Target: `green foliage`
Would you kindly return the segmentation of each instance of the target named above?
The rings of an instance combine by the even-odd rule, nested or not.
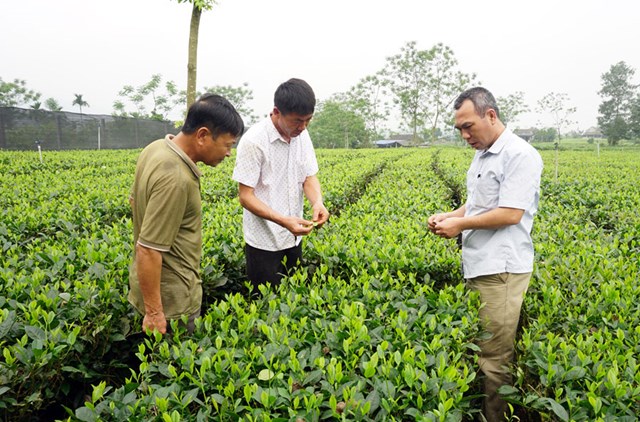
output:
[[[173,81],[167,81],[163,83],[161,74],[153,74],[149,82],[145,83],[138,87],[134,87],[130,85],[125,85],[119,93],[120,100],[116,100],[113,105],[114,111],[114,115],[122,117],[128,117],[158,120],[168,120],[169,114],[182,100],[185,96],[178,89]],[[133,108],[128,111],[128,106]]]
[[[189,3],[201,10],[211,10],[216,3],[217,5],[217,0],[175,0],[179,3]]]
[[[74,94],[74,99],[72,103],[72,105],[76,105],[79,107],[80,113],[81,115],[82,113],[82,107],[89,107],[89,104],[83,99],[83,95],[81,94]]]
[[[254,110],[248,104],[253,98],[253,92],[249,87],[248,83],[244,83],[241,87],[236,87],[228,85],[224,86],[218,85],[211,87],[205,87],[202,93],[198,93],[198,96],[204,93],[211,92],[222,96],[231,102],[242,117],[246,126],[248,127],[257,122],[258,118],[255,114]]]
[[[328,100],[323,102],[319,103],[312,122],[309,128],[310,134],[315,146],[321,148],[356,148],[368,145],[369,138],[364,121],[356,112],[350,110],[347,103],[334,100]]]
[[[610,67],[609,71],[602,75],[602,85],[601,89],[598,93],[603,100],[599,107],[599,111],[598,122],[603,132],[611,145],[616,145],[621,140],[626,138],[631,124],[636,130],[635,123],[630,122],[634,98],[638,95],[636,91],[638,86],[633,84],[632,80],[635,70],[622,61]]]
[[[58,102],[53,98],[51,97],[46,99],[45,103],[45,107],[50,111],[56,112],[62,110],[62,106],[60,106]]]
[[[402,117],[405,123],[416,135],[421,127],[427,126],[433,134],[451,112],[451,105],[459,93],[470,86],[475,78],[475,74],[466,74],[456,69],[458,63],[452,50],[448,47],[440,43],[427,50],[418,50],[415,40],[404,45],[399,54],[389,57],[383,73],[390,90],[394,96],[394,100],[399,106]]]
[[[37,92],[27,88],[25,80],[16,79],[12,82],[5,82],[0,77],[0,106],[5,107],[13,107],[28,106],[39,101],[41,94]]]
[[[0,292],[0,417],[5,420],[25,420],[66,408],[68,420],[397,420],[473,420],[482,384],[477,375],[474,341],[483,335],[477,316],[479,299],[465,288],[460,269],[460,254],[456,241],[437,238],[426,230],[428,216],[449,209],[464,199],[465,175],[473,150],[447,147],[437,149],[351,150],[319,150],[320,176],[331,221],[305,239],[303,266],[274,291],[265,287],[253,301],[245,292],[242,216],[230,162],[203,170],[203,282],[207,298],[194,335],[188,336],[177,325],[173,336],[138,334],[141,322],[126,301],[132,238],[128,198],[137,151],[49,152],[43,164],[31,153],[0,152],[0,208]],[[541,203],[533,234],[537,257],[534,276],[525,299],[515,365],[511,369],[516,383],[502,391],[520,414],[528,413],[532,420],[636,420],[640,412],[640,341],[639,274],[640,238],[640,151],[626,146],[624,151],[604,147],[598,157],[590,144],[587,151],[559,150],[559,177],[547,166],[543,174]],[[542,151],[546,163],[557,151]]]
[[[549,128],[544,128],[535,130],[534,136],[535,142],[552,142],[557,139],[558,134],[556,129],[551,127],[547,127]]]
[[[390,105],[388,101],[388,94],[384,75],[382,70],[374,75],[367,76],[363,78],[353,87],[343,95],[348,103],[350,109],[363,119],[367,130],[374,137],[378,137],[384,129],[384,125],[390,114]]]
[[[500,120],[506,125],[515,122],[520,114],[530,111],[529,107],[524,103],[524,94],[521,90],[511,94],[506,97],[499,97],[496,99],[499,109]]]

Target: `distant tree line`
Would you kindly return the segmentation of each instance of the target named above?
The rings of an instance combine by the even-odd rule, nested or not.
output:
[[[373,145],[372,141],[394,135],[388,126],[391,121],[399,121],[399,130],[420,142],[455,136],[452,130],[452,102],[461,91],[471,86],[481,84],[473,73],[466,73],[460,70],[453,51],[442,43],[425,50],[419,49],[415,41],[405,43],[398,54],[388,57],[382,69],[361,79],[346,91],[334,94],[327,99],[319,101],[315,115],[309,130],[316,146],[331,148],[355,148]],[[602,86],[598,94],[604,99],[599,108],[598,123],[604,135],[613,146],[623,139],[640,139],[640,95],[637,84],[631,81],[636,71],[620,61],[602,76]],[[179,116],[186,113],[186,90],[180,90],[173,81],[164,81],[161,74],[153,74],[149,81],[138,86],[124,85],[113,104],[113,116],[160,120],[167,120],[177,108]],[[550,92],[537,101],[535,112],[549,116],[553,126],[536,130],[536,140],[561,140],[570,124],[576,123],[570,118],[576,112],[567,93]],[[0,77],[0,106],[26,106],[36,110],[43,108],[56,112],[62,109],[55,98],[41,100],[42,94],[28,88],[24,79],[5,83]],[[248,103],[254,98],[248,82],[239,87],[218,85],[207,87],[195,93],[215,92],[227,97],[243,116],[247,125],[253,124],[259,118]],[[501,119],[508,125],[513,124],[521,114],[532,111],[525,101],[523,91],[517,91],[504,97],[497,97]],[[80,112],[89,105],[81,94],[74,94],[73,105],[79,107]]]

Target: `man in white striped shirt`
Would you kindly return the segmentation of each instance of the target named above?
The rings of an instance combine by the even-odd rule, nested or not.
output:
[[[321,227],[329,218],[329,214],[323,203],[320,183],[317,177],[318,166],[313,146],[307,128],[314,112],[316,101],[312,88],[304,81],[299,79],[291,79],[279,85],[274,96],[274,107],[269,117],[256,124],[244,134],[238,146],[233,179],[239,183],[239,198],[243,208],[243,227],[248,277],[255,287],[266,282],[277,286],[284,275],[297,266],[302,257],[301,237],[310,233],[315,228]],[[312,215],[303,219],[304,194],[312,206]]]

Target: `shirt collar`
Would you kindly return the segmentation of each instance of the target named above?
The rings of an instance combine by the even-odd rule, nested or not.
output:
[[[169,148],[177,154],[189,167],[198,180],[201,177],[202,173],[195,163],[186,155],[182,149],[177,146],[173,140],[175,137],[175,135],[169,134],[165,136],[165,141]]]
[[[294,140],[298,138],[298,137],[291,138],[290,142],[288,142],[282,138],[281,134],[279,132],[276,127],[271,118],[271,116],[268,116],[267,119],[268,137],[269,142],[272,143],[278,140],[279,140],[287,144],[290,144],[294,142]]]
[[[504,129],[504,130],[490,148],[484,151],[483,154],[486,153],[496,154],[500,153],[506,144],[508,138],[511,131],[507,128]]]

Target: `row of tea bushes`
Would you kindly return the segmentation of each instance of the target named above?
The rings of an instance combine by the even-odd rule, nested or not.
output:
[[[305,266],[277,292],[263,292],[262,298],[249,303],[237,293],[209,303],[194,337],[146,338],[131,335],[140,326],[126,301],[128,267],[131,255],[131,229],[127,200],[137,151],[48,153],[42,165],[29,155],[0,154],[2,218],[0,222],[0,347],[0,415],[7,420],[24,420],[64,403],[73,420],[172,420],[215,417],[247,420],[292,419],[420,419],[465,420],[473,417],[479,387],[471,344],[480,332],[475,317],[479,303],[462,285],[457,243],[432,236],[426,229],[428,215],[452,208],[473,152],[454,148],[379,151],[318,151],[327,206],[334,215],[328,224],[305,240]],[[638,151],[590,153],[561,151],[558,180],[552,167],[554,151],[544,152],[543,198],[534,229],[537,256],[536,269],[523,311],[514,389],[505,389],[509,400],[520,408],[520,415],[556,420],[635,420],[640,413],[637,363],[640,321],[638,304],[639,233]],[[202,184],[204,227],[203,280],[211,297],[242,282],[244,270],[241,213],[231,176],[233,158],[215,169],[206,169]],[[133,338],[143,343],[131,349]]]
[[[128,221],[128,169],[136,163],[129,152],[66,153],[47,153],[44,162],[34,161],[35,155],[28,153],[3,153],[0,166],[3,176],[0,195],[3,211],[0,223],[0,243],[2,250],[0,261],[0,343],[3,353],[0,369],[0,408],[6,416],[18,420],[36,416],[39,410],[63,398],[69,402],[83,402],[76,392],[86,390],[91,380],[111,377],[122,371],[122,362],[112,360],[113,356],[126,357],[125,337],[129,330],[130,308],[122,292],[130,255],[130,225]]]
[[[131,260],[132,234],[128,197],[138,151],[86,151],[46,153],[43,164],[31,153],[0,153],[0,169],[3,175],[0,199],[3,209],[0,221],[0,292],[0,346],[4,349],[0,361],[0,413],[19,420],[62,402],[74,407],[81,404],[85,392],[102,379],[111,379],[120,384],[131,360],[135,360],[129,338],[139,327],[140,322],[127,304],[128,268]],[[213,293],[216,286],[229,279],[240,284],[244,273],[244,258],[242,250],[241,209],[233,192],[237,190],[230,178],[233,168],[232,159],[215,169],[205,168],[202,182],[204,217],[203,277],[206,291]],[[352,183],[361,183],[376,164],[369,165],[364,155],[349,157],[356,169],[352,172]],[[341,157],[334,153],[327,161],[340,167]]]
[[[331,273],[348,277],[353,273],[364,271],[374,275],[382,271],[412,273],[427,283],[459,282],[461,278],[459,252],[454,241],[444,241],[430,233],[427,228],[428,217],[436,212],[446,211],[451,208],[450,191],[442,181],[432,172],[430,162],[436,158],[429,151],[404,156],[386,166],[380,175],[367,186],[366,193],[355,203],[343,211],[337,219],[309,238],[309,260],[321,262],[329,266]]]
[[[383,420],[392,419],[459,420],[473,416],[472,397],[468,392],[474,386],[476,374],[472,340],[477,333],[477,298],[466,293],[462,285],[446,287],[438,290],[411,275],[383,271],[375,277],[367,273],[357,273],[347,280],[328,275],[326,266],[321,266],[310,279],[305,271],[298,272],[274,293],[264,288],[261,299],[248,303],[241,295],[233,295],[209,308],[191,337],[176,335],[168,339],[148,339],[137,349],[141,364],[120,388],[113,389],[105,383],[96,386],[91,399],[73,413],[73,420],[286,420]]]

